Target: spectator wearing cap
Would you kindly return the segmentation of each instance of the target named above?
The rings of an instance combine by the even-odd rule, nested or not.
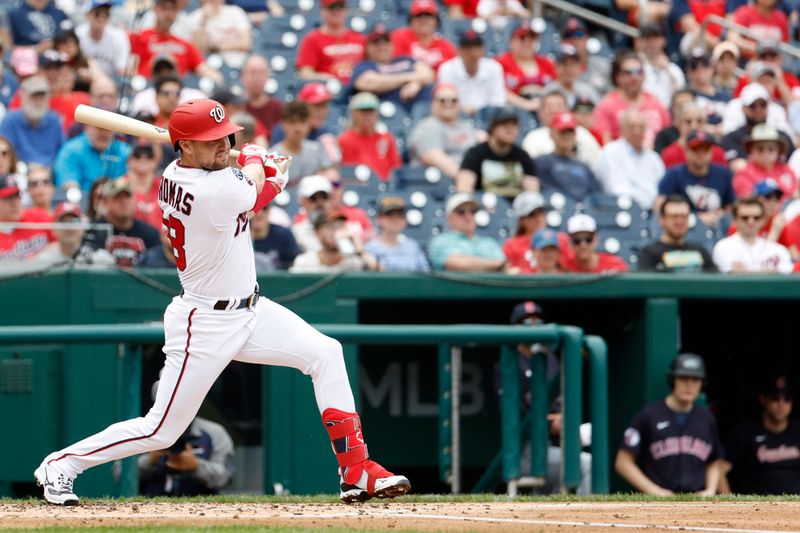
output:
[[[537,267],[536,250],[533,244],[533,237],[539,232],[547,229],[546,217],[547,209],[545,201],[540,193],[532,191],[523,191],[513,200],[512,207],[516,221],[516,229],[513,237],[509,237],[503,244],[502,248],[510,267],[517,269],[519,273],[523,274],[536,272]],[[558,233],[558,246],[561,254],[568,255],[572,253],[566,233]]]
[[[161,159],[162,145],[143,142],[134,145],[126,162],[127,171],[125,176],[131,187],[136,208],[134,217],[148,224],[156,229],[160,229],[162,224],[162,213],[158,203],[158,194],[161,181],[156,173]]]
[[[606,193],[630,198],[643,209],[651,209],[656,198],[658,185],[665,172],[664,164],[657,152],[644,146],[644,138],[647,125],[644,116],[636,110],[627,110],[620,119],[622,137],[605,145],[594,171],[596,177]]]
[[[318,210],[309,213],[309,220],[321,247],[317,250],[303,252],[295,258],[294,262],[289,271],[295,273],[323,273],[374,270],[376,266],[375,259],[369,254],[358,248],[346,237],[342,236],[345,220],[342,215],[332,214],[322,210]]]
[[[596,106],[596,101],[588,97],[582,95],[578,95],[572,108],[573,115],[575,115],[579,125],[578,132],[585,128],[592,136],[598,144],[603,142],[602,136],[594,127],[594,110]]]
[[[60,115],[51,109],[49,104],[50,88],[45,78],[40,75],[35,75],[24,80],[20,86],[21,109],[8,112],[0,124],[0,134],[10,141],[16,152],[19,160],[27,163],[36,162],[52,168],[56,156],[65,141],[65,136]]]
[[[130,52],[130,41],[125,31],[109,24],[111,9],[114,4],[113,0],[92,0],[84,23],[78,26],[75,31],[80,43],[80,48],[85,55],[95,61],[106,76],[111,77],[124,75],[127,69]]]
[[[296,65],[300,79],[337,79],[344,84],[349,83],[354,67],[364,58],[365,36],[348,28],[346,24],[347,8],[345,0],[321,0],[322,26],[306,34],[300,42]]]
[[[568,44],[562,44],[556,55],[556,79],[546,85],[543,89],[544,94],[555,91],[563,93],[567,99],[567,104],[570,109],[574,108],[578,97],[590,101],[593,107],[602,97],[592,85],[580,79],[581,74],[580,57],[576,48]]]
[[[791,417],[793,407],[794,391],[792,385],[785,375],[770,376],[758,389],[758,398],[761,408],[760,417],[743,420],[732,432],[725,445],[725,459],[721,461],[722,479],[722,492],[734,492],[740,494],[800,494],[800,421]]]
[[[124,177],[108,182],[103,193],[102,205],[104,214],[98,218],[97,222],[111,224],[112,228],[110,235],[102,229],[88,231],[85,238],[88,247],[92,250],[105,249],[113,256],[117,265],[126,267],[137,266],[146,249],[160,245],[159,231],[148,224],[135,218],[136,206],[130,184]]]
[[[684,88],[673,93],[670,109],[671,124],[658,132],[654,141],[653,148],[659,155],[662,150],[679,139],[680,135],[678,128],[679,114],[680,109],[684,104],[695,102],[694,92],[687,88]]]
[[[52,47],[52,40],[55,34],[64,22],[68,22],[68,16],[50,0],[26,0],[20,6],[8,11],[8,16],[14,46],[35,46],[39,53]]]
[[[737,197],[749,197],[757,183],[770,177],[778,184],[787,199],[794,197],[798,188],[798,180],[792,169],[782,161],[787,149],[785,142],[775,129],[765,124],[759,124],[752,129],[750,136],[745,139],[745,150],[748,154],[748,161],[746,166],[734,174],[733,181],[733,187]]]
[[[30,198],[31,207],[52,214],[55,191],[51,169],[48,167],[35,163],[31,163],[28,167],[26,179],[27,192]]]
[[[297,100],[308,104],[310,112],[310,122],[311,128],[308,136],[309,140],[318,141],[323,147],[330,160],[335,163],[341,162],[341,153],[336,136],[332,130],[326,126],[331,104],[332,96],[323,83],[317,82],[313,82],[303,85],[297,95]],[[285,135],[282,125],[279,121],[272,130],[270,138],[273,144],[281,141]]]
[[[86,193],[91,189],[91,185],[97,178],[104,176],[115,178],[122,176],[126,173],[126,162],[130,153],[130,146],[126,143],[117,139],[112,131],[87,125],[83,133],[66,142],[56,158],[54,166],[54,172],[57,185],[64,188],[77,187]]]
[[[568,113],[567,98],[561,91],[555,91],[544,94],[541,99],[541,105],[538,113],[541,126],[529,132],[523,140],[522,146],[531,158],[535,158],[551,153],[555,150],[552,128],[555,117],[562,113]],[[576,129],[577,157],[591,168],[595,165],[600,155],[601,148],[599,142],[591,132],[580,124]]]
[[[506,103],[506,95],[503,80],[503,68],[496,60],[487,57],[482,38],[478,33],[471,29],[464,32],[460,37],[458,55],[442,64],[438,72],[438,82],[451,84],[457,86],[461,101],[461,111],[469,115],[474,115],[481,109],[493,107],[503,107]]]
[[[269,204],[260,211],[255,213],[250,220],[250,230],[254,252],[257,272],[261,273],[288,269],[300,253],[300,249],[290,229],[271,222],[270,217],[270,206]]]
[[[472,147],[465,154],[456,178],[456,189],[460,192],[470,193],[479,190],[493,193],[511,199],[524,190],[539,190],[539,182],[536,176],[536,169],[531,158],[516,142],[519,132],[519,119],[516,112],[508,108],[498,108],[489,121],[489,139]]]
[[[189,29],[192,33],[192,42],[204,56],[216,52],[228,66],[240,68],[246,59],[252,47],[252,26],[246,12],[240,6],[226,4],[224,0],[202,0],[200,6],[189,14],[187,21]]]
[[[713,82],[716,88],[731,98],[734,90],[738,85],[738,81],[740,76],[738,72],[738,64],[740,57],[740,52],[738,47],[729,41],[722,41],[713,48],[711,60],[714,70]]]
[[[562,234],[548,228],[537,231],[531,239],[531,248],[533,255],[533,265],[532,273],[545,274],[558,274],[562,272],[561,265],[561,245],[559,238]]]
[[[780,105],[770,101],[769,94],[765,88],[760,83],[751,83],[743,89],[739,98],[732,100],[727,104],[723,121],[723,130],[727,132],[721,141],[731,170],[735,172],[746,166],[747,153],[744,148],[744,142],[755,125],[764,123],[778,130],[780,135],[786,143],[787,149],[787,158],[795,150],[791,139],[786,132],[788,128],[784,110]]]
[[[351,80],[351,93],[366,91],[375,94],[383,101],[389,101],[410,111],[416,101],[430,101],[430,88],[435,78],[434,72],[428,64],[406,56],[394,57],[389,31],[383,23],[378,23],[372,29],[366,38],[366,58],[355,66]]]
[[[495,57],[502,67],[506,89],[506,96],[510,105],[533,113],[540,109],[543,88],[557,78],[556,70],[552,62],[546,57],[536,54],[538,48],[539,34],[535,31],[530,23],[523,21],[511,34],[508,51]]]
[[[609,90],[610,70],[608,60],[597,54],[589,53],[587,46],[589,35],[585,24],[579,19],[571,16],[565,23],[561,33],[561,39],[562,43],[572,45],[578,50],[582,74],[580,80],[588,83],[596,89],[600,94],[604,94]]]
[[[619,117],[628,109],[637,109],[647,117],[648,129],[645,136],[645,146],[652,147],[656,133],[669,125],[670,119],[665,107],[657,97],[644,90],[643,86],[644,74],[643,62],[635,52],[629,51],[621,51],[616,56],[612,65],[612,79],[615,89],[609,92],[598,105],[595,111],[595,127],[603,136],[605,143],[620,137]]]
[[[754,82],[748,86],[759,85],[765,89],[767,95],[773,94],[777,88],[778,84],[777,70],[773,65],[760,61],[753,61],[748,66],[748,71]],[[768,106],[766,122],[792,136],[792,131],[788,121],[786,110],[781,102],[770,99]],[[742,125],[744,117],[741,110],[741,102],[744,89],[738,99],[731,100],[726,106],[723,118],[723,131],[727,133]]]
[[[793,265],[789,251],[782,245],[775,242],[768,241],[759,235],[759,231],[764,224],[765,208],[757,198],[739,198],[733,206],[734,221],[737,228],[736,233],[717,242],[713,251],[713,259],[720,272],[727,273],[778,273],[787,274],[792,272]]]
[[[300,207],[291,228],[292,232],[301,251],[314,251],[319,250],[320,244],[307,214],[316,211],[332,212],[331,199],[332,185],[329,179],[323,176],[313,175],[301,179],[297,188],[297,196]]]
[[[278,143],[271,145],[270,150],[293,157],[292,164],[291,180],[287,185],[293,188],[303,177],[316,174],[324,175],[333,181],[340,180],[340,175],[320,144],[307,138],[310,130],[310,113],[308,104],[299,101],[284,103],[282,118],[282,122],[286,137]]]
[[[276,124],[281,120],[282,106],[280,100],[269,95],[266,91],[266,86],[270,79],[271,73],[267,58],[261,55],[254,54],[245,59],[240,75],[240,82],[244,92],[243,97],[246,102],[245,110],[268,129],[271,133]],[[270,133],[270,141],[275,142],[272,137]]]
[[[602,273],[623,272],[627,271],[627,265],[622,259],[615,255],[597,251],[598,244],[597,225],[595,219],[586,214],[575,214],[567,222],[567,230],[572,248],[573,254],[567,257],[563,257],[561,261],[562,270],[566,272],[579,273]]]
[[[732,14],[732,22],[748,28],[759,41],[767,39],[779,42],[789,42],[789,24],[787,16],[779,9],[777,0],[754,0],[749,4],[741,5]],[[728,39],[739,47],[743,55],[747,58],[753,57],[757,51],[757,43],[750,38],[739,34],[731,29],[728,34]]]
[[[467,120],[461,118],[459,112],[459,89],[453,84],[438,84],[434,87],[430,115],[419,121],[414,127],[409,136],[407,145],[412,166],[422,165],[436,167],[446,176],[455,180],[465,153],[483,137],[482,132],[478,130]]]
[[[778,40],[766,39],[758,42],[756,60],[748,63],[748,72],[739,78],[733,94],[737,98],[744,87],[754,80],[758,79],[757,72],[751,72],[760,62],[774,68],[775,76],[774,87],[771,92],[773,100],[788,106],[796,99],[800,97],[800,80],[791,72],[783,69],[783,58]]]
[[[477,12],[477,17],[484,19],[493,28],[497,30],[504,29],[514,22],[514,19],[526,17],[530,17],[531,14],[529,10],[525,8],[519,0],[479,0],[476,10]]]
[[[647,245],[639,253],[637,264],[639,271],[672,273],[681,272],[718,272],[709,252],[703,246],[685,241],[689,230],[689,220],[691,213],[691,207],[684,197],[679,195],[670,195],[661,203],[659,215],[659,223],[662,229],[662,234],[658,240]]]
[[[686,63],[688,88],[692,91],[695,97],[695,103],[700,106],[706,117],[710,132],[718,135],[722,135],[722,117],[726,103],[730,99],[729,95],[719,90],[713,83],[713,70],[710,59],[704,49],[694,48]]]
[[[68,131],[74,121],[74,112],[78,105],[83,104],[89,105],[91,101],[90,95],[86,92],[74,90],[78,72],[69,64],[69,57],[64,53],[53,50],[46,50],[40,57],[40,72],[47,80],[50,90],[49,107],[60,115],[64,132]],[[16,108],[20,103],[20,99],[15,97],[11,103],[11,108]]]
[[[682,69],[670,60],[665,51],[666,47],[666,37],[663,27],[658,24],[647,24],[641,28],[641,36],[635,40],[636,48],[639,52],[644,70],[643,90],[658,98],[665,107],[670,104],[672,95],[675,91],[684,87],[686,82]]]
[[[758,199],[764,209],[764,222],[759,231],[759,236],[764,237],[767,241],[776,242],[786,247],[789,251],[793,258],[800,257],[800,220],[796,217],[788,219],[781,210],[784,195],[778,183],[771,177],[758,182],[753,188],[751,196]],[[728,230],[728,237],[736,232],[736,224],[732,223]]]
[[[660,154],[666,168],[668,169],[674,166],[686,163],[687,140],[690,132],[697,130],[709,135],[706,115],[704,110],[695,102],[685,103],[679,109],[677,115],[677,124],[679,137],[675,142],[664,148]],[[726,166],[727,162],[724,151],[715,143],[712,147],[712,163],[717,165]]]
[[[109,252],[103,249],[92,250],[87,247],[82,246],[86,229],[81,225],[87,221],[81,210],[79,205],[68,202],[64,202],[56,206],[53,216],[53,221],[59,225],[52,230],[55,240],[40,252],[32,259],[39,267],[46,268],[59,265],[86,264],[109,266],[114,265],[115,261]]]
[[[710,23],[703,27],[704,20],[710,15],[714,15],[724,18],[728,15],[728,0],[673,0],[669,21],[676,21],[677,31],[684,35],[682,41],[687,40],[692,43],[711,49],[719,43],[723,28],[717,24]]]
[[[182,79],[177,70],[177,64],[174,58],[170,55],[162,54],[153,58],[152,63],[152,79],[155,80],[163,78],[176,78],[180,81],[181,87],[178,99],[178,104],[192,99],[207,98],[207,95],[200,90],[183,86]],[[157,100],[157,90],[152,86],[138,92],[134,95],[129,114],[136,116],[149,116],[156,117],[159,113],[159,106]]]
[[[711,227],[716,227],[719,219],[735,200],[735,194],[733,190],[731,173],[726,167],[711,164],[712,152],[715,141],[711,136],[701,130],[692,130],[687,137],[686,164],[675,166],[667,170],[658,187],[658,195],[653,211],[660,211],[660,204],[668,195],[679,194],[685,197],[704,224]]]
[[[413,0],[409,10],[408,26],[399,28],[392,32],[391,37],[395,57],[410,57],[417,61],[425,62],[436,72],[441,64],[457,55],[456,46],[436,31],[439,25],[439,9],[435,0]]]
[[[467,18],[470,19],[474,18],[478,16],[477,9],[480,0],[443,0],[443,4],[447,7],[447,15],[449,19],[460,20]]]
[[[14,227],[13,229],[0,232],[0,262],[7,261],[20,261],[30,259],[46,247],[49,242],[53,242],[55,238],[49,230],[37,228],[33,229]],[[20,189],[15,179],[10,176],[1,176],[0,181],[0,223],[49,223],[53,220],[48,212],[38,209],[23,209],[20,194]]]
[[[396,272],[428,272],[430,268],[427,258],[417,242],[402,233],[407,226],[405,201],[401,197],[395,196],[385,196],[378,203],[376,222],[380,230],[378,235],[366,244],[364,249],[376,259],[379,271]]]
[[[390,131],[381,132],[377,131],[379,99],[374,94],[366,92],[355,94],[350,101],[351,120],[350,127],[340,135],[338,140],[342,155],[342,164],[349,165],[366,164],[383,180],[389,179],[391,172],[403,165],[400,156],[394,137]]]
[[[491,238],[476,235],[477,224],[475,218],[479,206],[477,201],[471,193],[458,192],[449,197],[445,204],[446,219],[449,230],[434,237],[429,244],[429,256],[433,270],[440,270],[463,272],[494,272],[509,271],[509,266],[499,243]]]
[[[589,166],[576,158],[576,129],[578,125],[575,116],[571,113],[563,113],[556,116],[553,121],[550,129],[555,148],[553,153],[540,156],[534,160],[534,164],[541,189],[546,193],[559,192],[577,202],[583,201],[589,194],[603,190]]]
[[[189,72],[193,72],[199,76],[211,78],[215,83],[220,84],[224,81],[219,71],[210,67],[198,49],[190,42],[172,33],[172,26],[180,10],[176,0],[156,0],[153,9],[155,19],[153,27],[130,35],[131,54],[135,59],[135,67],[131,70],[137,70],[139,75],[150,78],[153,59],[160,55],[169,54],[175,61],[178,74],[183,77]]]

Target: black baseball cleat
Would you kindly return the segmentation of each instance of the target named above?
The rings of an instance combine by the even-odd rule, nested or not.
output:
[[[348,484],[342,479],[340,485],[340,497],[341,501],[348,504],[366,501],[374,497],[383,499],[392,498],[404,495],[410,491],[410,482],[406,477],[399,475],[394,475],[373,461],[366,460],[360,478],[355,484]]]
[[[79,501],[78,497],[73,492],[73,487],[74,478],[67,477],[45,463],[43,463],[33,472],[38,486],[43,486],[43,496],[47,502],[58,505],[71,506],[78,505]]]

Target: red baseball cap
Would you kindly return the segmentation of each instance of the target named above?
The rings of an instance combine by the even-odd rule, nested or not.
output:
[[[367,42],[371,43],[378,40],[384,39],[389,40],[390,38],[390,33],[386,25],[381,22],[375,24],[367,36]]]
[[[322,6],[324,7],[328,7],[335,4],[341,4],[346,5],[346,1],[344,0],[322,0]]]
[[[0,198],[5,198],[13,196],[20,193],[20,189],[15,179],[11,176],[0,177]]]
[[[423,14],[438,15],[438,7],[433,0],[414,0],[411,5],[409,12],[412,17],[418,15]]]
[[[318,104],[330,101],[332,98],[331,94],[323,83],[317,82],[313,82],[305,85],[301,88],[297,95],[297,100],[311,104]]]
[[[714,146],[716,142],[713,137],[706,132],[702,130],[693,130],[688,133],[687,138],[687,146],[692,149],[702,145]]]
[[[540,34],[532,28],[531,21],[527,20],[523,20],[519,26],[512,32],[511,37],[518,37],[520,38],[529,35],[537,36]]]
[[[568,112],[557,114],[554,118],[551,126],[555,131],[561,132],[569,130],[575,130],[578,124],[575,115]]]
[[[54,211],[53,218],[56,221],[60,220],[63,216],[70,215],[74,216],[80,219],[84,216],[83,215],[79,205],[74,203],[68,202],[62,202],[56,206]]]

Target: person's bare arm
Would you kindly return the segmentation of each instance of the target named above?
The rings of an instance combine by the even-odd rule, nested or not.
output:
[[[755,42],[743,36],[732,30],[730,30],[727,35],[727,40],[735,44],[745,56],[750,57],[755,55],[757,46]]]
[[[506,94],[508,105],[529,111],[534,112],[538,111],[540,101],[539,97],[531,99],[523,97],[508,89],[506,89]]]
[[[457,192],[466,192],[470,193],[474,192],[477,181],[477,176],[475,172],[466,169],[462,169],[458,171],[455,179]]]
[[[428,85],[434,83],[436,76],[434,70],[426,63],[422,61],[417,61],[414,66],[415,81],[423,85]]]
[[[720,494],[730,494],[731,492],[730,485],[728,480],[727,475],[732,468],[732,464],[724,459],[718,460],[719,474],[720,474],[717,493]]]
[[[448,18],[453,19],[464,19],[465,17],[464,13],[461,6],[456,4],[448,5]]]
[[[223,83],[224,79],[221,73],[207,65],[207,63],[203,62],[196,67],[196,73],[202,77],[207,77],[211,79],[218,85]]]
[[[450,178],[455,178],[459,172],[460,166],[440,148],[427,150],[421,153],[419,158],[422,163],[429,166],[433,166],[437,168]]]
[[[398,88],[409,82],[415,81],[415,73],[411,72],[391,74],[381,74],[376,71],[370,71],[366,72],[359,76],[355,82],[355,88],[361,91],[365,91],[379,94],[387,92]]]
[[[537,176],[533,176],[527,175],[523,177],[522,186],[523,184],[523,190],[539,192],[540,190],[540,183]]]
[[[620,449],[617,454],[615,462],[615,469],[619,475],[625,479],[630,485],[641,492],[646,494],[663,496],[673,494],[672,491],[663,488],[651,481],[641,470],[636,464],[632,453],[624,449]]]
[[[706,471],[705,476],[706,482],[704,490],[697,493],[702,496],[715,496],[721,477],[720,464],[721,460],[718,460],[706,465]]]
[[[505,259],[493,259],[471,256],[454,254],[447,257],[445,261],[445,269],[449,271],[472,272],[496,272],[500,271],[505,267],[506,263]]]

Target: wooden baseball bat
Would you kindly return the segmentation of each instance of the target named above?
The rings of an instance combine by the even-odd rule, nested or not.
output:
[[[142,138],[161,143],[171,144],[169,134],[167,130],[145,122],[113,112],[82,104],[75,109],[74,117],[77,122],[109,130]],[[230,149],[230,157],[234,159],[238,158],[239,150]]]

